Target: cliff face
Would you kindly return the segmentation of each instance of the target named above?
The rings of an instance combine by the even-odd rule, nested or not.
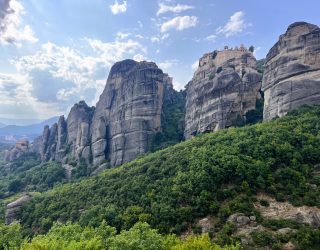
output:
[[[84,155],[86,159],[90,156],[85,154],[86,147],[88,147],[87,151],[91,150],[90,149],[90,136],[89,129],[94,110],[94,108],[90,108],[84,101],[80,101],[80,102],[74,105],[71,110],[66,121],[63,115],[60,117],[58,123],[53,124],[50,129],[48,125],[44,127],[43,134],[41,138],[37,138],[34,143],[34,151],[40,153],[41,159],[43,161],[55,160],[59,161],[63,161],[63,159],[69,151],[73,157],[77,158]]]
[[[291,110],[305,104],[320,104],[320,30],[318,26],[303,22],[298,22],[289,26],[285,34],[281,35],[278,42],[273,46],[267,55],[263,80],[262,89],[265,94],[264,120],[269,120],[277,116],[281,117]]]
[[[172,98],[178,93],[173,90],[172,79],[165,74],[157,67],[155,63],[145,62],[136,62],[132,60],[125,60],[114,65],[111,70],[104,90],[97,104],[96,108],[90,107],[83,101],[78,103],[73,106],[66,121],[62,115],[59,120],[58,124],[55,124],[50,128],[46,125],[41,140],[37,138],[34,150],[39,149],[42,161],[55,160],[65,162],[65,157],[67,153],[76,158],[83,157],[88,164],[97,165],[105,161],[109,162],[110,166],[117,166],[134,159],[139,155],[145,153],[150,150],[155,134],[162,131],[163,106],[175,102]]]
[[[19,140],[21,141],[16,142],[15,146],[9,150],[6,150],[5,154],[4,159],[6,162],[10,162],[15,160],[28,153],[32,150],[30,150],[29,142],[26,140]]]
[[[136,62],[132,60],[125,60],[114,65],[111,70],[104,90],[97,104],[92,123],[92,147],[93,165],[96,165],[107,159],[112,166],[120,165],[133,159],[149,150],[154,134],[161,130],[161,115],[165,91],[173,91],[171,79],[158,68],[155,63],[145,62]]]
[[[76,158],[80,156],[84,157],[89,162],[90,150],[90,128],[92,119],[95,109],[94,107],[89,107],[84,101],[80,101],[80,102],[74,105],[70,111],[67,120],[67,144],[69,145],[72,155]]]
[[[257,70],[256,65],[256,60],[251,52],[243,47],[232,49],[227,48],[223,51],[217,51],[206,54],[200,59],[198,68],[194,74],[192,81],[186,86],[187,93],[185,127],[185,138],[188,139],[200,132],[207,132],[219,130],[236,124],[245,120],[245,113],[256,108],[256,101],[259,96],[262,76]]]

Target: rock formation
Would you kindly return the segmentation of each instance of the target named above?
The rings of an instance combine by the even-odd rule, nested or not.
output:
[[[320,30],[318,26],[303,22],[298,22],[289,26],[285,34],[281,35],[278,42],[273,46],[267,55],[262,87],[265,96],[264,115],[264,120],[269,120],[275,117],[280,117],[284,115],[289,111],[305,104],[311,105],[320,103]]]
[[[161,130],[161,116],[165,90],[169,91],[173,91],[171,79],[159,69],[155,63],[147,62],[136,62],[132,60],[125,60],[115,64],[112,68],[109,75],[106,86],[97,104],[92,123],[92,148],[93,164],[96,165],[107,159],[112,166],[120,165],[133,159],[149,150],[151,142],[155,133]]]
[[[62,115],[59,120],[58,124],[54,124],[50,129],[47,125],[44,129],[41,141],[37,138],[35,145],[34,150],[38,149],[40,153],[42,161],[56,160],[66,163],[65,155],[69,153],[76,159],[83,158],[86,160],[87,164],[98,165],[103,162],[107,162],[112,166],[117,166],[129,161],[150,150],[150,147],[155,134],[161,130],[164,103],[175,105],[173,98],[177,92],[173,91],[172,79],[161,71],[155,63],[147,62],[136,62],[132,60],[125,60],[115,64],[111,70],[104,90],[97,104],[96,108],[89,107],[83,100],[73,106],[66,121]]]
[[[90,128],[92,119],[95,109],[94,107],[89,107],[84,101],[80,101],[80,102],[76,104],[72,107],[67,119],[67,143],[71,150],[72,156],[77,158],[81,156],[88,160],[90,155],[90,146],[91,142],[90,135]]]
[[[193,80],[186,85],[187,94],[185,126],[185,138],[188,139],[200,132],[210,132],[229,127],[245,120],[245,113],[256,108],[256,101],[260,94],[261,83],[262,75],[257,71],[255,58],[251,52],[242,46],[240,48],[230,49],[226,47],[224,51],[216,51],[206,54],[200,59],[198,68],[194,74]]]
[[[89,129],[94,110],[94,108],[87,105],[84,101],[81,101],[72,107],[67,119],[66,121],[63,115],[60,117],[58,123],[53,124],[50,129],[48,125],[44,127],[43,133],[39,147],[39,138],[36,139],[34,149],[35,152],[39,151],[42,161],[47,161],[52,160],[63,161],[63,159],[70,150],[71,155],[77,158],[83,154],[85,148],[88,147],[88,152],[90,149],[90,133]],[[89,157],[86,153],[85,156]]]
[[[30,150],[29,141],[25,140],[20,140],[18,141],[17,141],[14,147],[9,150],[6,150],[4,159],[5,159],[6,162],[10,162],[15,160],[19,158],[23,155],[29,152],[30,152]]]
[[[22,205],[29,201],[32,197],[30,195],[26,194],[15,201],[8,204],[7,206],[5,218],[5,222],[8,226],[9,225],[16,219],[17,219],[19,213]]]
[[[67,124],[65,120],[64,116],[60,116],[58,123],[57,134],[57,142],[55,155],[55,159],[59,161],[61,161],[65,155],[66,151],[67,133]]]
[[[320,209],[316,207],[307,206],[303,206],[297,207],[294,206],[288,202],[279,202],[275,200],[275,199],[265,195],[259,195],[257,198],[260,200],[264,200],[268,202],[268,206],[263,206],[257,202],[255,203],[255,207],[261,214],[264,218],[271,219],[283,219],[292,220],[298,223],[308,224],[313,227],[320,228]]]

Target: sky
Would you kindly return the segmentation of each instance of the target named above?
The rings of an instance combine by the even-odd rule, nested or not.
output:
[[[255,55],[257,59],[264,58],[270,49],[291,23],[298,21],[305,21],[318,25],[320,24],[320,0],[314,0],[152,0],[4,0],[0,0],[0,118],[13,119],[44,119],[62,114],[67,115],[72,105],[83,99],[91,106],[95,105],[105,85],[111,66],[116,62],[128,58],[140,61],[144,60],[153,61],[165,72],[172,76],[175,89],[180,90],[191,80],[199,58],[205,53],[220,49],[227,45],[232,47],[242,45],[255,47]]]

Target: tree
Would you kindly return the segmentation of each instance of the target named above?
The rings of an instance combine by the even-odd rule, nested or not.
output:
[[[249,49],[249,51],[253,53],[255,49],[254,46],[250,46]]]
[[[20,224],[15,223],[14,224],[7,226],[3,224],[0,224],[0,250],[5,249],[19,249],[21,244],[23,240],[20,230],[21,230]]]
[[[15,180],[14,180],[9,184],[8,189],[9,192],[16,192],[21,191],[22,187],[23,187],[23,183],[19,180],[17,179]]]

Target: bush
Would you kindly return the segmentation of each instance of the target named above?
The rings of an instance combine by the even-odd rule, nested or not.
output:
[[[312,173],[314,166],[320,162],[320,139],[319,135],[320,125],[320,107],[310,108],[303,107],[299,110],[284,117],[273,121],[240,128],[231,128],[212,133],[200,135],[191,140],[179,144],[172,147],[149,154],[117,168],[107,170],[97,176],[87,178],[78,183],[63,185],[54,189],[35,198],[21,208],[21,222],[25,230],[31,229],[35,232],[45,232],[41,221],[58,221],[62,216],[64,221],[81,221],[81,225],[90,224],[90,218],[95,218],[102,214],[101,218],[92,221],[98,226],[100,219],[106,219],[109,225],[121,230],[127,229],[137,222],[147,221],[152,228],[158,229],[160,233],[180,233],[197,220],[209,215],[215,215],[219,217],[217,231],[221,229],[227,218],[235,211],[240,211],[248,215],[255,214],[251,197],[258,193],[265,193],[270,191],[285,200],[297,200],[303,204],[314,198],[314,204],[320,206],[320,192],[319,186],[314,189],[307,183],[314,181]],[[101,209],[109,206],[113,208],[108,211]],[[93,213],[96,207],[100,208],[97,213]]]
[[[260,200],[260,202],[259,202],[261,206],[268,207],[269,207],[270,204],[269,203],[267,200]]]
[[[223,69],[222,67],[218,67],[216,71],[216,73],[220,73]]]
[[[271,233],[266,231],[255,231],[257,232],[252,232],[251,235],[254,242],[256,244],[261,247],[267,246],[271,245],[273,241],[273,237]]]
[[[5,224],[0,224],[0,249],[19,249],[19,248],[23,241],[23,238],[20,232],[21,227],[20,226],[20,225],[15,223],[9,226],[3,225]]]

